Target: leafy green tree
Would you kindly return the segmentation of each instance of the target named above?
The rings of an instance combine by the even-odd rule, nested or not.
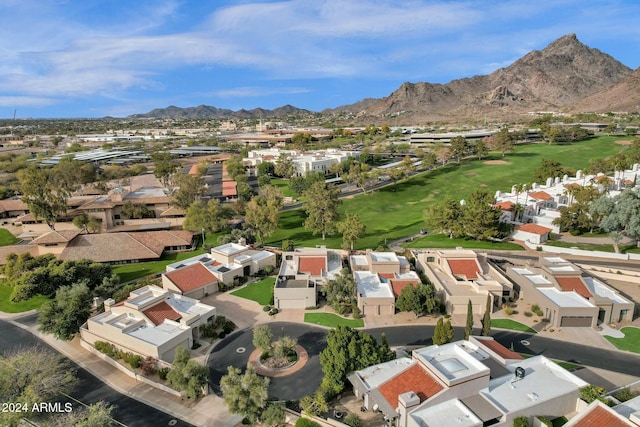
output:
[[[272,427],[283,427],[287,424],[285,422],[286,418],[283,404],[279,403],[271,402],[262,413],[261,418],[262,422],[265,426]]]
[[[450,142],[450,146],[453,156],[460,162],[469,150],[469,144],[464,136],[457,136],[452,138]]]
[[[270,185],[262,188],[259,195],[252,198],[246,205],[245,217],[245,221],[250,228],[254,231],[260,242],[261,247],[264,243],[265,237],[273,234],[277,230],[279,214],[283,207],[283,196],[279,189]]]
[[[346,250],[348,249],[353,250],[354,244],[366,231],[366,225],[362,222],[357,214],[353,213],[347,213],[345,219],[337,224],[338,231],[343,234],[343,241],[342,248]]]
[[[200,199],[204,193],[205,189],[204,183],[199,175],[182,174],[178,174],[175,180],[178,188],[173,194],[172,204],[177,207],[184,210],[188,209],[191,204]]]
[[[488,154],[489,150],[487,145],[484,140],[479,140],[475,142],[476,143],[472,146],[472,150],[474,154],[478,157],[478,160],[480,160],[486,156]]]
[[[49,421],[48,427],[66,427],[70,426],[79,427],[111,427],[117,424],[111,416],[113,407],[103,401],[99,401],[86,407],[75,409],[71,412],[60,415],[53,415]]]
[[[366,191],[367,184],[371,176],[371,168],[368,164],[364,163],[355,163],[350,166],[348,173],[344,176],[344,180],[349,183],[353,184],[362,189],[362,190],[366,195],[367,189]]]
[[[180,391],[185,391],[188,398],[195,399],[202,394],[202,390],[207,385],[208,371],[208,367],[200,365],[197,361],[190,359],[189,351],[182,347],[177,347],[172,367],[167,375],[167,379],[171,385]]]
[[[344,387],[347,373],[390,360],[394,358],[384,354],[380,350],[380,346],[372,336],[363,331],[355,330],[345,326],[339,326],[329,332],[327,339],[327,345],[320,355],[320,360],[324,376],[321,387],[327,392],[332,394],[339,393]]]
[[[615,232],[635,239],[640,248],[640,196],[637,191],[630,189],[625,189],[623,192],[613,197],[602,196],[591,204],[590,208],[590,212],[600,219],[600,227],[607,232]]]
[[[273,353],[274,357],[279,358],[285,358],[291,355],[294,355],[296,351],[297,341],[294,337],[284,336],[279,339],[273,346]]]
[[[464,206],[462,218],[465,234],[478,240],[485,240],[495,237],[498,233],[501,211],[494,206],[495,199],[488,191],[480,189],[471,193],[468,197]]]
[[[288,179],[294,174],[294,166],[293,161],[286,153],[281,153],[278,157],[275,164],[275,170],[274,168],[275,175]]]
[[[396,307],[399,311],[408,312],[413,312],[417,318],[427,311],[427,299],[430,297],[434,299],[435,295],[430,295],[427,285],[420,285],[414,286],[410,285],[402,289],[396,301]]]
[[[422,160],[421,165],[423,168],[430,169],[436,165],[438,161],[438,158],[435,152],[429,151],[430,152],[426,152]]]
[[[331,234],[335,231],[338,218],[338,213],[337,209],[340,202],[338,198],[339,190],[333,187],[329,187],[323,182],[316,182],[305,192],[305,196],[308,200],[305,206],[307,217],[304,223],[304,227],[315,235],[319,233],[322,235],[324,241],[327,234]]]
[[[464,339],[467,340],[469,339],[473,332],[473,325],[474,321],[473,316],[473,306],[471,300],[469,299],[468,303],[467,314],[465,330]]]
[[[182,229],[199,231],[203,229],[208,233],[215,233],[225,228],[228,220],[232,216],[231,212],[228,208],[221,206],[217,199],[212,199],[207,202],[201,201],[194,202],[187,210]]]
[[[445,195],[444,199],[440,204],[432,206],[429,210],[425,211],[426,221],[428,227],[438,232],[446,234],[452,239],[464,236],[463,217],[463,211],[460,203]]]
[[[491,314],[492,308],[491,301],[491,297],[490,293],[487,297],[486,306],[484,314],[481,322],[482,326],[481,335],[484,336],[489,336],[491,332]]]
[[[57,169],[44,169],[33,166],[20,170],[17,175],[22,195],[23,202],[28,206],[31,213],[37,218],[43,219],[52,230],[59,217],[67,213],[67,201],[71,195],[75,187],[73,184],[62,178],[61,174],[56,174]]]
[[[354,413],[350,413],[344,418],[344,423],[351,427],[363,427],[363,422],[361,418],[357,415]]]
[[[47,402],[57,398],[62,393],[69,393],[78,382],[73,367],[58,354],[43,348],[35,347],[28,347],[0,355],[0,394],[5,402],[28,405],[29,409],[33,403]],[[17,426],[24,413],[16,411],[0,411],[0,425],[7,426]]]
[[[546,182],[547,178],[552,177],[550,178],[562,177],[566,174],[573,172],[563,167],[559,161],[551,159],[542,159],[539,167],[534,170],[534,177],[537,182],[542,183]]]
[[[406,177],[406,173],[404,169],[400,167],[392,167],[387,170],[387,174],[394,184],[394,186],[396,186],[398,181],[399,181]]]
[[[293,135],[291,139],[292,145],[298,149],[303,150],[305,149],[307,145],[311,142],[311,135],[307,133],[298,132]]]
[[[121,214],[130,219],[155,218],[155,212],[147,207],[143,204],[138,203],[134,203],[130,201],[126,201],[122,207]]]
[[[514,146],[514,139],[508,128],[504,127],[490,138],[490,144],[493,149],[502,153],[502,157],[504,157],[506,152],[513,150]]]
[[[53,301],[48,301],[43,304],[38,320],[40,331],[52,334],[57,338],[63,340],[71,340],[90,316],[91,310],[92,296],[86,282],[80,282],[72,285],[59,288]]]
[[[253,333],[253,345],[263,353],[268,353],[272,351],[273,345],[273,335],[271,330],[268,325],[259,325],[254,328]]]
[[[271,176],[275,174],[275,167],[274,163],[270,162],[263,162],[258,165],[257,170],[258,176]]]
[[[345,307],[351,308],[356,301],[356,285],[353,277],[349,270],[345,268],[332,280],[327,281],[323,289],[325,293],[328,305],[332,306],[338,313],[343,313]]]
[[[434,330],[434,334],[432,338],[433,344],[437,345],[441,345],[449,343],[453,340],[454,334],[454,330],[449,319],[444,322],[443,317],[440,317],[437,322],[436,326]]]
[[[234,180],[238,181],[239,177],[244,176],[245,174],[245,168],[239,155],[232,155],[224,164],[227,172],[230,177]]]
[[[169,178],[173,175],[178,168],[180,164],[172,156],[169,152],[156,152],[151,154],[151,159],[154,164],[154,176],[162,182],[165,187],[167,187],[169,182]]]
[[[259,376],[255,371],[252,364],[249,363],[243,375],[240,369],[229,366],[227,375],[223,376],[220,382],[220,387],[223,395],[223,399],[227,405],[230,412],[244,416],[251,422],[255,422],[263,412],[267,404],[269,378]]]
[[[94,233],[98,232],[101,228],[101,221],[97,218],[84,212],[82,212],[73,218],[72,223],[78,228],[88,233]]]
[[[313,395],[308,395],[303,397],[300,401],[300,405],[304,412],[310,415],[317,416],[324,412],[328,412],[329,406],[326,394],[320,387]]]

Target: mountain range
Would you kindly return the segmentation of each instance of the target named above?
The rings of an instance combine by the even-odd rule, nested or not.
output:
[[[455,80],[445,84],[434,84],[426,82],[411,83],[406,82],[388,96],[380,99],[370,98],[352,104],[324,110],[324,114],[351,113],[370,120],[378,121],[385,117],[401,114],[404,120],[450,120],[485,117],[498,118],[511,118],[530,111],[585,112],[640,111],[640,68],[634,71],[611,56],[581,43],[573,33],[556,40],[540,51],[532,51],[509,66],[498,70],[488,75],[481,75]],[[288,105],[273,110],[259,109],[234,111],[203,105],[189,108],[169,107],[131,116],[137,118],[239,118],[266,118],[313,114],[313,112]]]

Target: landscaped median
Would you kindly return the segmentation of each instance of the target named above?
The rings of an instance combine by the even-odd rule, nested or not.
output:
[[[312,323],[318,325],[334,328],[338,326],[347,326],[353,328],[359,328],[364,326],[364,323],[363,319],[350,319],[342,317],[332,313],[305,313],[304,320],[307,323]]]

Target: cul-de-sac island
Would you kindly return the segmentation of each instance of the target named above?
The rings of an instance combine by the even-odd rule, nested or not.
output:
[[[443,84],[405,83],[388,97],[316,112],[291,107],[233,111],[211,107],[167,108],[122,118],[70,119],[26,119],[14,116],[0,122],[0,331],[0,424],[12,426],[329,426],[333,427],[516,426],[640,426],[640,69],[632,70],[608,55],[583,44],[571,33],[493,73]]]

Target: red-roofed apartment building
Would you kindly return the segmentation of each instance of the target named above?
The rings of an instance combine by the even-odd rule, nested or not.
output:
[[[514,419],[520,416],[530,416],[542,412],[555,418],[576,412],[580,406],[579,389],[588,384],[543,356],[537,356],[527,359],[509,350],[489,337],[472,337],[467,340],[415,349],[410,357],[402,357],[347,374],[347,379],[352,384],[355,396],[361,398],[364,409],[383,412],[387,424],[399,427],[411,427],[459,425],[465,427],[474,427],[494,425],[511,426]]]
[[[127,299],[117,304],[112,298],[105,301],[105,311],[89,319],[80,329],[81,343],[85,347],[94,345],[98,341],[111,343],[121,350],[145,357],[149,356],[167,364],[172,363],[177,346],[190,349],[199,335],[199,326],[212,323],[216,315],[216,309],[197,300],[167,291],[156,286],[147,286],[132,291]]]
[[[457,250],[417,250],[413,251],[416,262],[416,269],[423,272],[434,286],[442,302],[447,308],[447,313],[454,315],[466,314],[469,300],[471,300],[474,313],[479,316],[484,314],[488,294],[494,303],[494,307],[515,297],[513,286],[487,259],[486,255],[477,253],[471,250]]]
[[[527,241],[534,244],[541,244],[549,239],[549,235],[553,230],[547,227],[532,223],[516,226],[515,230],[511,236],[512,239],[516,240]]]

